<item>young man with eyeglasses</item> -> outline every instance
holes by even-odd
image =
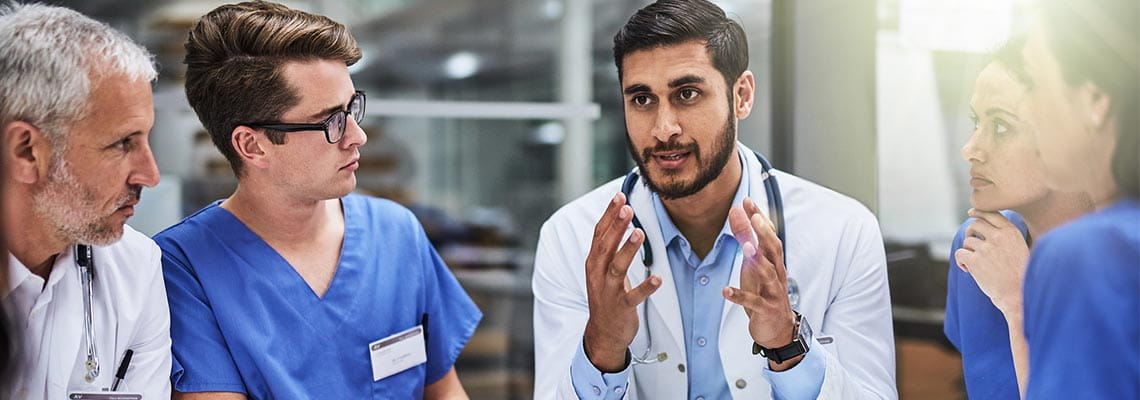
[[[299,398],[430,398],[467,398],[452,366],[482,316],[434,250],[413,214],[392,202],[353,194],[360,147],[368,140],[360,126],[365,108],[365,95],[355,89],[347,68],[361,58],[359,47],[344,26],[329,19],[266,1],[224,5],[208,13],[192,28],[186,47],[186,91],[190,103],[239,178],[238,187],[230,197],[210,205],[154,237],[163,251],[163,265],[171,310],[174,365],[172,376],[176,399]]]

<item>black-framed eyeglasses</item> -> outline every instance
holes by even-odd
[[[323,122],[314,124],[296,123],[241,124],[253,128],[269,129],[284,132],[323,131],[327,141],[331,144],[335,144],[344,138],[347,127],[347,118],[350,114],[358,125],[362,122],[365,111],[366,98],[364,91],[356,91],[350,101],[346,110],[340,110],[331,115]]]

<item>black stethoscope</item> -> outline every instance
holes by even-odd
[[[89,245],[77,244],[75,256],[80,275],[84,312],[84,323],[85,337],[87,344],[87,357],[85,361],[86,373],[84,377],[87,383],[92,383],[98,377],[100,368],[96,350],[95,335],[93,324],[92,305],[93,301],[92,284],[95,274],[93,252]]]
[[[776,178],[772,173],[772,167],[768,160],[758,153],[753,153],[761,165],[761,177],[763,181],[769,209],[769,215],[776,229],[777,235],[784,247],[783,255],[785,268],[787,268],[787,245],[781,192]],[[665,361],[668,356],[663,351],[653,358],[649,358],[652,347],[651,331],[648,325],[648,298],[643,307],[643,317],[646,322],[646,349],[640,357],[636,355],[631,356],[633,364],[649,364]],[[626,204],[630,205],[631,194],[640,176],[636,169],[626,176],[622,185],[621,190],[626,198]],[[643,242],[643,263],[646,269],[646,279],[650,276],[652,266],[654,262],[654,256],[648,240]],[[798,285],[790,276],[787,283],[789,299],[793,308],[798,307],[799,299]],[[636,215],[632,219],[633,227],[646,231]]]

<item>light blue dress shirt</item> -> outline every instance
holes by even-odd
[[[728,285],[735,260],[741,251],[727,220],[714,243],[712,250],[702,259],[693,251],[689,242],[671,220],[660,199],[654,192],[653,199],[655,212],[664,240],[677,293],[684,333],[686,357],[690,366],[687,375],[689,392],[687,398],[693,400],[732,399],[719,352],[719,341],[722,312],[725,300],[720,290]],[[764,373],[773,387],[773,397],[779,399],[813,399],[817,397],[822,386],[826,365],[819,352],[810,351],[797,366],[784,372],[773,372],[766,369]],[[577,395],[582,399],[622,399],[626,391],[630,366],[619,372],[603,374],[588,360],[580,343],[571,367],[571,379]],[[741,182],[732,202],[734,206],[743,204],[743,199],[750,194],[750,181],[748,168],[743,168]]]

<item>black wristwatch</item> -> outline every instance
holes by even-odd
[[[808,344],[812,337],[812,332],[807,320],[804,320],[800,313],[793,311],[795,315],[795,326],[794,331],[796,335],[790,344],[779,348],[771,349],[765,348],[757,343],[753,342],[752,354],[756,355],[760,355],[778,364],[807,353],[809,349]]]

